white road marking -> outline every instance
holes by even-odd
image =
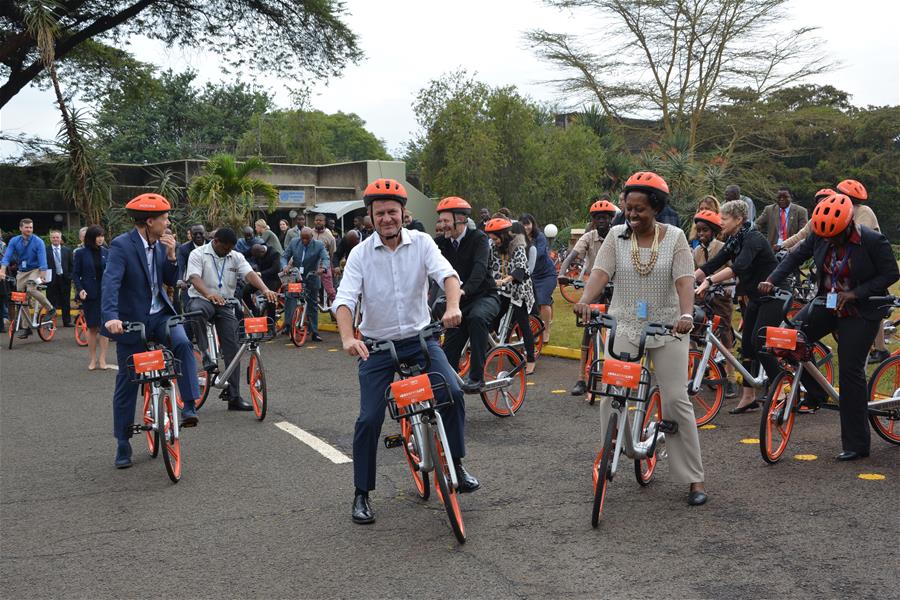
[[[352,463],[352,459],[319,438],[300,428],[286,421],[275,423],[275,426],[281,429],[318,452],[331,461],[336,464]]]

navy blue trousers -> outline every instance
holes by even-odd
[[[356,422],[353,447],[354,481],[356,488],[365,491],[375,490],[376,470],[376,455],[386,408],[385,392],[394,379],[395,369],[390,353],[386,351],[370,354],[368,360],[359,362],[360,404],[360,414]],[[428,351],[431,361],[429,372],[439,373],[446,379],[454,404],[440,410],[452,455],[455,461],[465,456],[464,434],[465,424],[465,412],[464,399],[455,374],[438,342],[434,340],[428,340]],[[425,362],[418,337],[394,342],[400,360],[415,360],[424,367]],[[437,401],[446,398],[447,389],[436,391]]]
[[[186,406],[193,406],[194,402],[199,396],[199,389],[192,344],[188,339],[181,325],[168,328],[167,321],[172,315],[164,310],[149,317],[146,323],[148,338],[167,346],[181,363],[182,376],[177,379],[180,395]],[[135,409],[139,385],[130,381],[132,375],[126,365],[128,358],[136,353],[144,352],[146,349],[139,340],[134,343],[116,343],[118,369],[113,400],[113,414],[114,436],[119,440],[127,440],[132,436],[131,427],[134,423]],[[168,340],[171,331],[171,342]]]

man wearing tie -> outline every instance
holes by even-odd
[[[316,342],[322,341],[318,331],[318,292],[321,285],[321,277],[330,266],[330,259],[323,243],[314,239],[314,230],[305,226],[301,231],[299,238],[295,238],[285,250],[281,258],[281,264],[285,273],[289,272],[292,267],[298,268],[303,282],[305,300],[308,306],[307,314],[310,320],[311,339]],[[296,306],[296,298],[288,297],[285,301],[285,313],[290,319]]]
[[[57,230],[51,230],[50,235],[51,244],[47,249],[47,262],[52,272],[52,277],[47,290],[50,302],[55,306],[61,308],[64,327],[72,327],[70,311],[70,299],[72,279],[73,260],[72,249],[62,244],[62,233]]]
[[[792,203],[792,197],[790,191],[787,187],[780,187],[777,193],[776,203],[766,207],[762,214],[756,221],[756,226],[761,232],[766,233],[770,244],[776,252],[780,250],[783,242],[801,230],[806,224],[808,220],[807,210],[803,207]]]

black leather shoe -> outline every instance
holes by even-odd
[[[314,342],[322,342],[323,340],[320,335],[314,334],[311,336],[311,340]]]
[[[890,352],[886,350],[872,350],[868,357],[867,362],[869,364],[876,364],[880,363],[885,360],[890,356]]]
[[[352,509],[352,519],[354,523],[361,524],[369,524],[375,521],[374,511],[373,511],[369,497],[362,494],[356,494],[354,498]]]
[[[29,329],[25,329],[25,330],[18,334],[17,337],[19,339],[26,339],[32,335],[32,331]]]
[[[742,414],[749,411],[755,410],[759,408],[759,403],[755,400],[748,405],[741,407],[736,407],[733,409],[729,410],[729,414]]]
[[[253,406],[241,398],[239,397],[229,399],[228,404],[228,410],[241,411],[249,411],[253,410]]]
[[[478,480],[465,470],[461,463],[456,463],[456,471],[458,483],[458,491],[461,493],[467,493],[472,492],[480,488],[480,484]]]
[[[697,506],[705,504],[707,502],[708,498],[707,494],[703,491],[694,491],[689,493],[688,504],[692,506]]]
[[[586,392],[586,382],[582,380],[578,380],[569,393],[573,396],[583,396]]]
[[[475,381],[467,377],[463,381],[460,387],[464,393],[475,393],[480,391],[483,386],[483,381]]]
[[[860,453],[853,451],[843,451],[834,458],[839,461],[851,461],[859,459],[868,457],[870,453]]]

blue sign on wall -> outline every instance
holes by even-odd
[[[279,204],[282,206],[305,206],[305,191],[301,190],[279,190]]]

